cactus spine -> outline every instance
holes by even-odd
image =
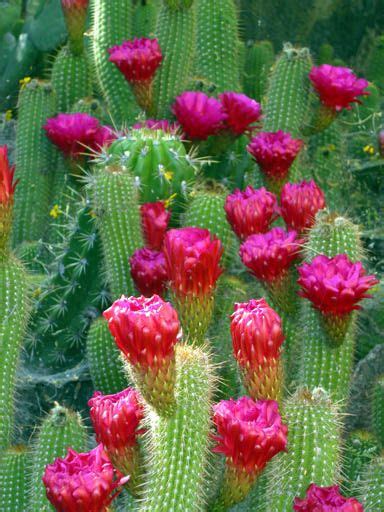
[[[333,485],[338,478],[340,420],[337,410],[327,395],[322,389],[318,388],[310,392],[304,389],[296,392],[285,404],[284,410],[288,427],[288,452],[280,455],[271,462],[267,471],[269,478],[269,485],[267,493],[267,509],[276,512],[291,512],[294,498],[298,496],[303,497],[308,486],[314,482],[320,486],[326,486]]]
[[[23,446],[14,446],[6,451],[0,458],[0,501],[3,512],[24,512],[27,508],[27,502],[28,494],[27,490],[28,468],[28,454],[27,449]]]
[[[272,43],[269,41],[256,41],[252,46],[247,49],[246,55],[244,77],[244,90],[245,94],[260,102],[261,102],[265,94],[268,80],[269,72],[274,60],[274,52]]]
[[[176,394],[177,406],[174,415],[169,418],[163,418],[156,415],[154,411],[149,411],[148,418],[149,423],[148,444],[150,456],[147,483],[143,495],[143,500],[139,508],[140,512],[191,512],[203,510],[204,498],[203,484],[206,477],[210,426],[211,400],[214,376],[208,357],[201,349],[182,345],[178,345],[176,352],[176,365],[177,371]]]
[[[196,68],[197,78],[207,82],[213,88],[215,93],[240,90],[239,77],[239,56],[238,15],[235,0],[196,0],[197,35]]]
[[[20,182],[16,190],[15,197],[13,233],[13,245],[15,246],[24,241],[32,241],[41,238],[45,230],[49,212],[50,178],[49,174],[51,161],[52,147],[46,136],[42,127],[46,119],[55,112],[55,96],[49,84],[37,80],[33,80],[20,90],[18,107],[19,111],[16,145],[16,177]]]

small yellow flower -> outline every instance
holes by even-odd
[[[10,109],[5,112],[5,119],[6,121],[10,121],[12,119],[13,115],[12,110]]]
[[[63,213],[60,209],[59,205],[55,204],[51,210],[49,215],[55,219],[56,219]]]
[[[41,293],[42,291],[41,287],[36,288],[33,292],[33,298],[34,298],[38,297]]]
[[[373,145],[369,144],[367,145],[363,148],[363,150],[364,152],[370,155],[374,155],[375,153],[375,147],[374,149]]]
[[[27,76],[28,77],[25,77],[19,81],[20,85],[21,85],[21,89],[22,89],[32,80],[31,77]]]
[[[164,204],[165,208],[168,208],[172,203],[176,197],[178,195],[175,193],[173,194],[168,198],[164,201]]]
[[[167,181],[171,181],[173,177],[174,173],[170,171],[163,171],[162,174]]]

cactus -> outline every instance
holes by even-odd
[[[299,390],[285,403],[284,410],[288,427],[288,452],[280,455],[271,462],[267,471],[269,478],[269,484],[267,494],[267,509],[276,512],[288,512],[292,510],[293,501],[296,496],[303,497],[308,486],[313,482],[321,486],[328,486],[334,484],[338,476],[340,451],[339,447],[340,423],[340,417],[336,408],[322,389],[318,388],[310,392],[306,390]]]
[[[374,387],[373,393],[372,410],[372,419],[373,429],[380,444],[383,449],[384,447],[384,376],[381,376],[377,381]]]
[[[140,512],[183,512],[187,510],[191,512],[202,510],[204,505],[204,482],[207,476],[207,467],[210,425],[211,399],[213,392],[214,375],[208,357],[202,349],[179,345],[176,351],[176,366],[177,376],[176,389],[177,409],[171,418],[163,418],[156,415],[154,411],[149,411],[148,419],[149,427],[148,437],[149,461],[147,480],[143,493],[143,499],[139,507]]]
[[[135,250],[143,245],[140,220],[140,216],[136,190],[133,177],[122,167],[112,164],[97,169],[95,176],[91,178],[92,198],[93,207],[97,220],[103,248],[107,280],[114,300],[118,298],[123,294],[132,296],[135,292],[133,283],[130,273],[129,258]]]
[[[170,108],[176,96],[186,89],[193,71],[195,55],[195,10],[190,1],[175,7],[165,0],[159,12],[155,33],[158,39],[163,55],[164,59],[155,79],[155,104],[158,118],[167,117],[170,115]]]
[[[55,109],[55,96],[49,84],[37,80],[33,80],[20,90],[18,109],[18,125],[16,147],[16,176],[20,181],[15,194],[14,220],[13,231],[13,245],[15,246],[24,241],[32,241],[41,238],[45,230],[49,212],[50,173],[52,162],[51,158],[53,150],[42,128],[46,118],[53,114]]]
[[[95,117],[101,121],[103,121],[105,116],[101,105],[99,101],[93,97],[89,96],[90,97],[84,97],[75,102],[71,107],[71,112],[74,113],[78,112],[82,113],[86,113]]]
[[[260,102],[263,100],[267,86],[269,73],[275,58],[273,46],[270,41],[257,41],[247,49],[244,76],[244,90],[245,94]]]
[[[137,4],[134,11],[133,24],[133,33],[135,37],[151,37],[154,33],[156,26],[157,18],[160,5],[160,0],[140,0]]]
[[[3,512],[25,512],[27,508],[28,494],[28,470],[29,454],[25,446],[15,446],[8,449],[0,458],[0,501]]]
[[[120,357],[120,353],[110,332],[106,320],[101,317],[93,322],[87,337],[87,358],[94,388],[104,394],[111,394],[116,393],[126,388],[128,384],[124,369],[123,361]]]
[[[365,63],[365,70],[367,78],[379,87],[380,91],[383,92],[384,90],[384,67],[383,63],[384,55],[384,35],[379,35],[375,40],[367,59]]]
[[[31,476],[31,492],[29,502],[28,512],[34,512],[39,510],[50,511],[54,510],[46,497],[45,489],[41,479],[43,475],[45,466],[51,463],[58,457],[64,457],[69,446],[78,451],[85,451],[86,445],[86,432],[79,415],[63,407],[56,405],[44,420],[36,437],[33,449]]]
[[[362,484],[360,492],[360,497],[361,501],[364,506],[364,512],[377,512],[383,509],[384,499],[384,457],[382,456],[373,460],[366,468],[362,477]]]
[[[240,91],[239,76],[239,70],[238,17],[236,5],[234,0],[195,0],[197,28],[196,71],[197,78],[209,83],[216,94],[229,90]]]

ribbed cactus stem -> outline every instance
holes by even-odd
[[[25,446],[15,446],[10,448],[0,456],[0,500],[2,512],[24,512],[27,510],[28,498],[28,477],[29,455]]]
[[[20,90],[18,108],[18,124],[16,144],[16,178],[20,180],[15,193],[13,236],[13,246],[25,241],[32,241],[41,238],[44,233],[49,217],[50,173],[54,160],[52,160],[53,149],[42,128],[47,118],[53,115],[55,110],[55,96],[49,83],[33,80]]]
[[[97,217],[103,248],[107,278],[111,291],[113,300],[124,294],[128,296],[136,294],[130,272],[129,259],[135,250],[143,245],[140,216],[137,194],[137,189],[134,184],[134,178],[123,168],[117,165],[107,165],[96,170],[92,183],[93,208]]]
[[[35,512],[39,510],[50,511],[54,511],[47,498],[42,479],[46,465],[52,463],[56,458],[65,456],[69,447],[77,451],[81,452],[86,450],[86,432],[81,420],[80,415],[56,404],[55,406],[44,420],[37,435],[33,450],[31,484],[31,491],[28,512]]]
[[[256,41],[252,46],[247,49],[246,54],[244,77],[244,93],[258,101],[262,101],[267,87],[269,73],[274,60],[274,52],[272,43],[269,41]]]
[[[208,83],[214,90],[215,94],[226,91],[240,91],[239,74],[239,64],[240,58],[239,51],[238,14],[235,0],[196,0],[195,5],[197,22],[196,78]]]
[[[372,422],[374,431],[379,442],[382,448],[384,449],[384,374],[377,381],[374,387],[372,403]]]
[[[119,351],[109,330],[107,321],[102,317],[93,321],[87,337],[87,358],[92,379],[94,385],[94,389],[100,391],[104,394],[113,394],[123,390],[128,386],[128,382],[124,372],[124,365]]]
[[[384,505],[384,455],[375,459],[366,467],[362,477],[362,484],[360,494],[360,499],[364,507],[364,512],[378,512],[383,509]]]
[[[207,476],[211,405],[214,377],[212,367],[206,354],[200,348],[178,345],[176,352],[176,370],[177,374],[176,391],[177,407],[173,416],[169,418],[161,418],[153,411],[148,411],[148,470],[147,480],[139,510],[143,512],[193,512],[203,510],[205,498],[204,484]]]
[[[308,486],[314,482],[320,486],[328,486],[337,482],[340,450],[340,416],[328,396],[320,387],[311,391],[303,389],[298,391],[285,403],[284,410],[285,420],[288,425],[288,451],[279,455],[272,461],[267,469],[269,481],[267,496],[267,510],[278,512],[291,512],[294,498],[298,496],[303,497]]]
[[[140,0],[137,4],[135,8],[133,20],[133,32],[135,37],[153,37],[156,25],[157,17],[161,1],[162,0]]]

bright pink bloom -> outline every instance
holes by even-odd
[[[369,91],[365,91],[369,84],[367,80],[358,78],[351,69],[344,67],[338,67],[327,64],[323,64],[317,67],[313,66],[310,72],[309,77],[315,90],[316,90],[322,103],[327,107],[338,112],[344,109],[351,109],[351,104],[355,102],[360,103],[358,96],[369,95]]]
[[[117,345],[127,358],[131,364],[151,368],[162,364],[165,360],[174,357],[174,346],[177,342],[180,329],[180,325],[176,311],[169,302],[165,302],[159,296],[155,295],[151,298],[141,297],[122,297],[114,302],[103,314],[108,321],[109,329],[115,340]]]
[[[222,272],[222,270],[219,264],[223,252],[223,248],[220,240],[215,237],[206,229],[194,227],[185,227],[187,228],[173,229],[167,232],[164,241],[164,252],[166,260],[168,274],[173,291],[180,296],[190,295],[194,297],[209,296],[215,288],[218,279]]]
[[[283,181],[287,176],[290,168],[292,164],[303,145],[303,141],[299,139],[294,139],[290,134],[280,130],[276,132],[262,132],[252,139],[250,143],[247,147],[248,152],[253,156],[260,167],[262,172],[270,179],[274,181]]]
[[[143,406],[140,402],[140,394],[134,388],[128,388],[120,392],[112,395],[104,395],[97,390],[88,402],[90,409],[90,416],[95,433],[97,442],[102,444],[109,456],[114,455],[118,455],[128,447],[136,446],[137,436],[143,432],[139,427],[140,423],[144,416],[144,411]]]
[[[128,82],[147,82],[152,80],[156,72],[162,61],[162,53],[157,39],[141,38],[136,38],[129,41],[125,41],[119,46],[115,46],[107,50],[110,55],[109,60],[114,63],[125,77]]]
[[[150,297],[155,294],[160,296],[164,295],[167,278],[167,272],[164,254],[161,252],[146,248],[142,248],[137,250],[136,250],[130,259],[131,275],[139,292],[147,297]]]
[[[283,229],[279,227],[275,227],[265,234],[257,234],[249,236],[240,247],[239,253],[244,265],[250,269],[257,279],[264,281],[268,284],[272,284],[284,277],[293,261],[298,258],[301,247],[303,241],[297,238],[297,233],[294,231],[287,232]]]
[[[94,151],[99,152],[101,149],[106,148],[115,140],[118,138],[118,133],[116,133],[112,127],[106,125],[102,125],[97,131],[93,141],[91,147]]]
[[[160,251],[162,248],[164,238],[172,213],[165,208],[164,202],[160,201],[156,202],[143,204],[140,208],[143,235],[146,243],[146,246],[152,249]]]
[[[299,294],[312,302],[313,307],[325,314],[338,315],[344,315],[361,308],[358,304],[364,298],[370,297],[366,292],[379,282],[373,275],[367,275],[360,261],[353,263],[346,254],[340,254],[332,258],[322,255],[316,256],[311,263],[305,263],[298,268],[300,277],[298,282],[302,289]]]
[[[8,158],[8,148],[5,144],[4,146],[0,146],[0,205],[7,205],[13,202],[13,197],[18,180],[14,181],[15,166],[10,166]]]
[[[314,181],[309,181],[303,181],[297,184],[292,183],[288,183],[284,185],[281,193],[280,210],[282,216],[288,228],[301,232],[312,227],[315,221],[315,217],[318,211],[326,207],[324,194]]]
[[[261,471],[270,459],[280,452],[286,449],[287,439],[287,427],[282,422],[278,409],[278,403],[272,400],[263,400],[255,401],[245,396],[235,400],[223,400],[214,406],[214,422],[218,435],[214,437],[218,445],[214,448],[215,452],[225,454],[228,464],[242,471],[252,473]]]
[[[58,512],[77,512],[81,511],[94,512],[105,512],[108,506],[117,495],[116,489],[127,481],[129,477],[120,478],[103,450],[99,444],[96,448],[86,453],[78,453],[72,449],[68,449],[68,454],[64,459],[58,458],[51,464],[46,466],[42,479],[45,486],[48,499]]]
[[[223,128],[223,124],[227,117],[222,105],[217,99],[210,97],[201,92],[186,91],[177,97],[173,105],[172,110],[183,130],[188,138],[193,139],[205,140],[210,136],[215,134]]]
[[[94,148],[95,142],[99,134],[100,126],[99,122],[96,118],[84,113],[74,113],[72,114],[60,114],[52,118],[48,118],[44,128],[48,137],[65,155],[75,159],[79,157],[83,154],[89,152],[90,149]]]
[[[231,323],[230,327],[231,331],[233,347],[235,357],[241,366],[246,368],[255,369],[264,364],[269,360],[279,358],[281,346],[284,340],[281,319],[274,309],[273,310],[263,298],[258,300],[252,299],[246,303],[239,303],[235,304],[235,310],[231,317]]]
[[[338,485],[327,487],[320,487],[313,483],[308,487],[305,499],[295,498],[293,509],[296,512],[364,512],[364,509],[361,503],[354,498],[347,498],[341,495]]]
[[[277,200],[275,195],[264,188],[255,189],[249,185],[244,191],[236,190],[231,194],[227,196],[224,208],[226,213],[227,219],[236,235],[242,240],[253,234],[267,232],[270,225],[278,216],[279,212]]]
[[[235,135],[241,135],[246,131],[254,128],[253,124],[260,120],[261,116],[261,105],[257,102],[244,94],[233,92],[226,92],[219,95],[219,98],[222,104],[227,117],[225,124]]]
[[[134,124],[132,128],[135,129],[140,129],[145,128],[153,130],[161,130],[167,133],[175,133],[180,130],[180,125],[176,122],[171,122],[166,119],[155,120],[157,119],[147,119],[147,120],[140,122]]]

